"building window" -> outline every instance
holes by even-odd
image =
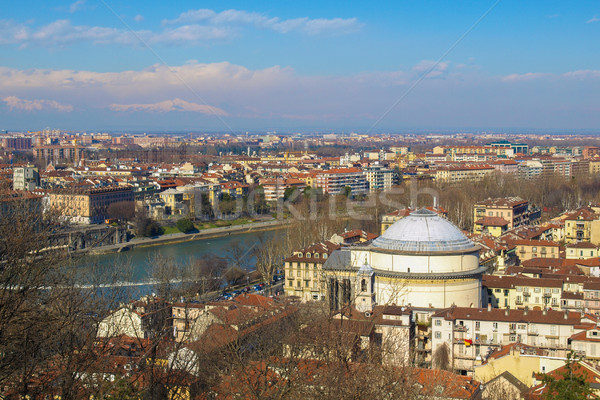
[[[436,331],[435,334],[435,338],[437,339],[441,339],[441,333],[440,331]]]
[[[442,321],[438,319],[436,320],[435,321],[435,326],[440,326],[442,325]]]
[[[323,254],[322,258],[325,259],[329,256],[327,254]]]
[[[363,292],[367,291],[367,284],[366,279],[362,279],[361,282],[361,292]]]
[[[475,324],[475,329],[478,330],[480,329],[480,321],[476,321]]]

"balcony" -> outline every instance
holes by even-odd
[[[455,325],[454,327],[454,331],[461,332],[465,332],[467,331],[467,327],[462,325]]]
[[[544,293],[543,296],[544,298],[548,298],[552,297],[552,294],[550,293]]]
[[[523,300],[521,299],[516,299],[515,302],[515,304],[520,305],[524,304],[523,303]]]

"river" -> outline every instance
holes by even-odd
[[[255,266],[255,261],[251,253],[253,247],[258,241],[258,232],[253,232],[220,237],[154,246],[140,247],[124,252],[99,255],[87,255],[75,260],[74,266],[76,270],[85,281],[101,284],[136,287],[143,293],[151,289],[150,282],[154,266],[152,260],[159,255],[170,260],[179,265],[185,265],[194,260],[213,254],[220,257],[227,258],[229,249],[234,241],[239,241],[242,248],[247,251],[245,267],[249,270],[253,270]],[[278,230],[261,232],[270,239]]]

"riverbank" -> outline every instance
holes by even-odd
[[[112,245],[80,250],[74,254],[91,254],[98,255],[103,254],[118,253],[136,248],[157,246],[199,240],[229,236],[235,234],[240,234],[281,229],[291,222],[288,220],[271,220],[269,221],[255,222],[247,224],[205,229],[197,232],[185,234],[186,233],[176,233],[164,235],[156,237],[142,238],[137,238],[128,242]]]

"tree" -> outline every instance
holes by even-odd
[[[179,231],[185,233],[189,233],[195,230],[196,229],[193,223],[190,219],[185,218],[177,221],[176,225]]]
[[[135,217],[135,203],[131,201],[120,201],[118,202],[112,203],[108,206],[107,211],[109,218],[127,222]]]
[[[549,374],[545,375],[543,380],[547,385],[546,391],[544,397],[545,399],[562,400],[587,400],[592,393],[589,383],[586,381],[585,376],[577,371],[578,361],[572,350],[568,355],[564,369],[559,375],[555,377]]]
[[[450,359],[450,350],[446,342],[444,342],[436,349],[433,355],[432,363],[435,368],[443,370],[451,370]]]
[[[352,190],[350,186],[345,186],[343,189],[342,194],[347,198],[349,198],[351,194]]]
[[[12,398],[40,398],[43,394],[68,399],[80,398],[83,392],[90,398],[94,389],[85,387],[78,375],[83,371],[89,371],[96,359],[92,349],[96,335],[95,328],[98,314],[115,303],[95,286],[91,280],[97,274],[88,274],[89,289],[81,286],[84,276],[80,276],[77,270],[71,268],[69,254],[56,245],[53,232],[62,229],[55,214],[41,212],[41,206],[35,198],[19,200],[11,197],[10,201],[0,201],[0,352],[0,384],[3,388],[3,395]]]
[[[265,232],[259,232],[257,236],[257,242],[253,250],[253,254],[256,260],[256,268],[264,282],[271,282],[278,266],[282,264],[284,254],[284,245],[283,241],[278,235],[274,235],[269,238]]]
[[[285,189],[284,194],[284,201],[290,200],[290,198],[292,202],[296,202],[298,201],[296,191],[297,193],[297,188],[295,187],[289,187]]]
[[[224,272],[223,277],[228,286],[233,286],[242,282],[247,275],[246,271],[236,266],[231,266]]]

